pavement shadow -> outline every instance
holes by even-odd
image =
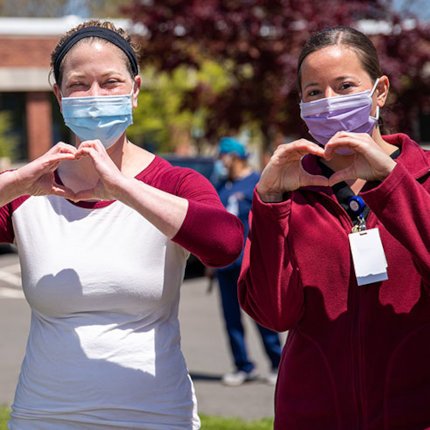
[[[201,381],[216,382],[220,382],[222,379],[222,375],[205,373],[201,372],[190,372],[191,379],[194,381]]]

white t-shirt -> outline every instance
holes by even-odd
[[[21,263],[23,289],[32,311],[30,331],[9,424],[10,430],[103,430],[134,429],[157,430],[194,430],[200,428],[193,386],[180,347],[180,333],[178,319],[179,295],[189,249],[208,266],[223,267],[237,259],[243,247],[243,230],[241,221],[227,212],[210,182],[192,169],[174,167],[158,156],[135,178],[164,191],[188,199],[188,212],[178,233],[171,241],[136,211],[118,201],[74,204],[60,197],[20,197],[0,208],[0,242],[16,242]]]
[[[10,430],[128,429],[163,430],[196,429],[200,427],[194,391],[180,347],[178,316],[179,293],[188,254],[183,248],[168,239],[134,210],[119,202],[96,208],[84,208],[57,196],[27,198],[13,213],[13,229],[22,267],[23,289],[32,311],[30,333],[12,411]]]

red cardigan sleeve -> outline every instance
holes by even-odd
[[[258,195],[254,190],[253,206],[250,216],[250,231],[246,242],[243,262],[238,287],[239,301],[244,310],[261,325],[276,331],[284,331],[294,326],[302,316],[304,297],[299,273],[292,260],[292,255],[288,246],[288,223],[291,206],[291,200],[275,204],[267,204],[261,201]]]
[[[203,176],[190,169],[182,169],[181,178],[178,182],[175,194],[185,198],[190,202],[187,213],[181,228],[172,240],[180,245],[196,256],[206,265],[212,267],[218,267],[227,266],[237,259],[243,248],[244,239],[243,226],[238,218],[226,211],[220,200],[216,191],[210,182]]]

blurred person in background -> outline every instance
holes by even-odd
[[[259,323],[275,330],[289,330],[278,375],[275,404],[275,430],[317,429],[422,430],[430,427],[430,154],[405,134],[382,135],[378,121],[380,113],[386,102],[389,90],[389,79],[381,71],[375,46],[363,33],[348,27],[335,27],[313,34],[303,48],[298,61],[298,83],[301,99],[301,115],[315,141],[304,138],[279,146],[263,171],[254,195],[249,232],[239,284],[240,305]]]
[[[131,123],[141,85],[136,51],[128,35],[109,22],[89,21],[69,31],[59,42],[52,54],[52,67],[55,80],[54,91],[66,124],[76,136],[75,145],[60,142],[39,158],[18,169],[0,174],[0,242],[16,242],[21,264],[23,290],[32,312],[28,342],[11,413],[10,430],[132,429],[161,430],[200,428],[193,386],[181,351],[178,315],[179,296],[187,258],[190,251],[208,266],[225,266],[237,258],[243,247],[243,227],[238,219],[226,211],[212,185],[194,170],[172,166],[165,160],[135,145],[127,139],[126,130]]]
[[[220,139],[218,147],[219,156],[217,162],[223,164],[220,170],[225,172],[219,176],[224,177],[217,188],[221,200],[228,212],[238,217],[244,226],[245,238],[248,231],[248,217],[251,206],[254,188],[260,177],[259,173],[253,170],[248,161],[248,154],[244,144],[234,137],[227,136]],[[258,373],[253,362],[249,358],[241,312],[237,294],[237,285],[242,259],[242,255],[229,266],[217,269],[214,272],[219,285],[221,303],[225,327],[235,368],[233,372],[225,374],[222,379],[223,383],[230,386],[237,386],[249,381],[257,379]],[[266,378],[266,382],[275,385],[281,353],[280,339],[278,334],[256,323],[266,356],[271,364]],[[209,276],[213,275],[213,271],[208,271]]]

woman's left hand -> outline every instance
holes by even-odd
[[[97,183],[93,188],[77,192],[75,198],[77,200],[97,199],[108,200],[117,199],[116,192],[118,183],[123,177],[122,173],[112,160],[111,158],[102,144],[99,140],[89,140],[81,143],[77,149],[76,158],[90,157],[93,163],[95,169],[99,176],[99,179]]]
[[[336,172],[330,177],[329,182],[330,186],[345,180],[350,180],[361,179],[369,181],[381,181],[387,177],[396,165],[396,162],[374,141],[370,135],[363,133],[337,132],[329,141],[325,147],[325,158],[329,161],[332,157],[336,150],[347,149],[353,153],[351,157],[352,161],[349,166]]]

